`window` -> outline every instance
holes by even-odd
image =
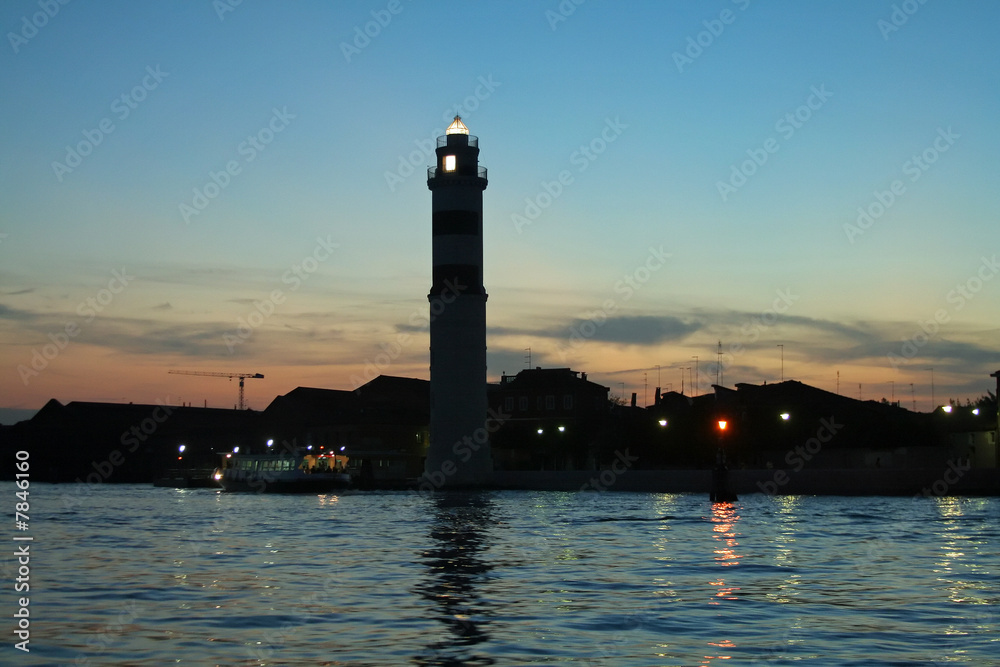
[[[455,171],[456,167],[456,155],[445,155],[444,158],[444,170],[447,172]]]
[[[549,394],[546,398],[546,410],[555,410],[555,396]]]
[[[538,410],[542,410],[544,406],[544,397],[540,395],[539,394],[536,398],[536,409]]]
[[[519,411],[528,411],[528,396],[519,396]]]
[[[563,396],[563,408],[567,410],[573,410],[573,397],[570,393]]]
[[[505,411],[509,412],[513,411],[514,405],[514,396],[508,396],[505,398],[504,407]]]

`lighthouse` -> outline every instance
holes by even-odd
[[[425,481],[436,488],[487,485],[492,474],[492,460],[486,423],[487,412],[486,375],[486,308],[487,294],[483,285],[483,192],[487,186],[487,170],[478,164],[478,140],[456,116],[444,135],[437,138],[436,165],[428,169],[428,187],[432,193],[432,284],[428,297],[430,308],[430,445],[425,464]]]

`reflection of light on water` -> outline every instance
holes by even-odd
[[[740,518],[735,507],[729,503],[714,503],[713,507],[711,521],[716,524],[713,528],[716,539],[722,543],[714,552],[716,555],[715,559],[725,566],[739,565],[739,557],[734,548],[739,545],[736,540],[735,525]]]
[[[335,494],[324,494],[318,496],[320,506],[325,506],[329,505],[334,506],[339,502],[339,496]]]
[[[771,543],[775,550],[773,561],[776,566],[789,569],[789,574],[770,591],[766,595],[769,600],[779,603],[791,603],[799,593],[798,589],[801,583],[801,575],[795,573],[791,568],[796,568],[800,563],[801,554],[796,549],[796,541],[801,501],[801,496],[788,496],[775,496],[768,499],[773,510],[770,527],[772,531]]]
[[[934,572],[939,575],[937,579],[942,584],[941,588],[947,592],[950,602],[961,605],[963,619],[957,623],[951,623],[943,633],[963,635],[969,632],[980,632],[985,624],[980,622],[984,609],[989,609],[992,602],[990,587],[985,583],[991,576],[977,561],[979,547],[987,543],[973,535],[969,534],[966,510],[971,501],[954,497],[934,498],[935,507],[940,517],[941,558],[935,563]],[[976,507],[969,507],[970,512],[976,512]]]
[[[719,543],[717,548],[713,550],[715,562],[722,567],[730,567],[739,564],[741,556],[737,553],[736,548],[739,544],[736,539],[736,525],[740,518],[736,506],[731,503],[713,503],[711,519],[713,526],[713,536]],[[709,585],[715,587],[714,599],[709,601],[710,605],[719,605],[721,600],[738,600],[737,592],[741,588],[731,585],[727,585],[724,578],[720,576],[715,580],[709,581]],[[737,647],[733,640],[726,639],[707,642],[708,646],[724,649],[732,649]],[[705,655],[705,662],[706,666],[713,660],[729,660],[733,656],[721,653],[717,655]]]

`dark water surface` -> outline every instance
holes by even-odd
[[[646,665],[1000,665],[1000,499],[776,497],[753,495],[733,504],[711,505],[705,496],[626,493],[497,492],[484,494],[347,493],[339,495],[279,496],[105,485],[80,494],[81,487],[37,484],[31,486],[31,653],[15,651],[10,633],[0,664],[236,665],[512,665],[535,664]],[[4,609],[15,610],[11,558],[6,560]]]

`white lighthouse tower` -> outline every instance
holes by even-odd
[[[428,297],[430,304],[430,446],[425,465],[425,479],[435,487],[488,485],[492,472],[492,460],[486,428],[487,407],[486,380],[486,308],[487,294],[483,285],[483,192],[487,186],[486,169],[478,164],[478,141],[457,116],[444,135],[437,138],[436,166],[429,168],[427,184],[432,193],[433,259],[432,286]]]

